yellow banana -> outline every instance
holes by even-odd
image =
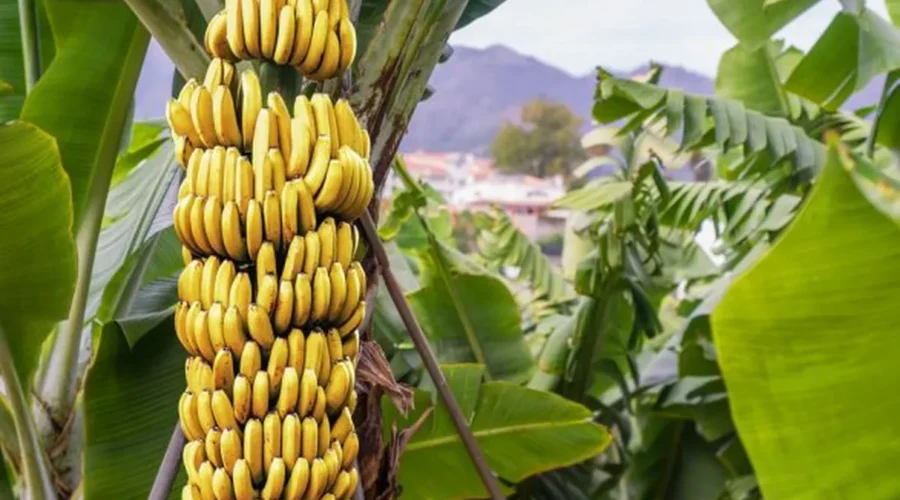
[[[326,340],[322,330],[316,329],[307,336],[306,343],[306,350],[304,364],[304,370],[314,370],[318,383],[323,383],[320,376],[320,367],[322,363],[322,359],[326,356]]]
[[[230,395],[233,387],[235,374],[234,373],[234,362],[232,354],[229,349],[223,349],[217,352],[213,364],[214,387],[218,390],[221,389]]]
[[[200,488],[201,496],[204,500],[215,500],[215,495],[213,489],[214,471],[216,470],[208,460],[199,466],[197,477],[197,486]]]
[[[329,359],[332,364],[336,364],[344,358],[342,338],[340,336],[336,328],[330,328],[326,334],[326,343]]]
[[[213,413],[212,406],[212,392],[207,390],[194,394],[194,399],[196,400],[197,412],[197,420],[200,425],[204,436],[208,433],[217,426]]]
[[[297,195],[296,191],[292,185],[288,184],[283,187],[280,192],[281,214],[281,231],[283,240],[286,244],[293,241],[299,230],[299,209]]]
[[[197,401],[192,393],[186,391],[182,396],[179,405],[179,416],[183,431],[187,439],[192,441],[202,438],[204,434],[198,418],[198,408]]]
[[[207,315],[208,311],[200,310],[195,316],[192,332],[195,344],[203,357],[209,362],[214,361],[215,353],[209,333]]]
[[[266,192],[274,188],[273,179],[272,164],[267,159],[269,148],[270,135],[276,133],[274,129],[274,117],[269,110],[263,109],[259,115],[254,140],[252,155],[252,161],[254,176],[254,187],[255,199],[262,201]]]
[[[201,303],[204,309],[208,309],[214,300],[215,288],[215,283],[220,265],[220,260],[214,256],[209,256],[204,262],[201,277]]]
[[[329,268],[334,261],[336,250],[336,228],[334,219],[331,217],[326,217],[320,225],[317,231],[319,238],[320,247],[319,256],[319,266]]]
[[[276,339],[271,349],[269,356],[268,364],[266,369],[268,374],[271,394],[276,395],[279,393],[284,372],[286,368],[289,355],[287,341],[282,337]]]
[[[339,326],[338,330],[343,338],[359,327],[365,315],[366,307],[366,301],[360,301],[356,309],[346,321]]]
[[[227,31],[226,36],[231,50],[239,59],[247,59],[249,55],[246,49],[244,38],[241,3],[241,0],[226,0],[226,21]]]
[[[204,214],[205,208],[204,199],[195,197],[190,209],[190,223],[189,223],[191,234],[195,243],[203,253],[209,255],[215,253],[207,238],[204,223]]]
[[[342,344],[342,351],[343,355],[351,359],[355,363],[360,350],[360,336],[358,330],[355,330],[345,337]]]
[[[198,354],[192,340],[187,335],[187,329],[185,325],[186,321],[185,319],[189,308],[188,303],[184,301],[180,301],[176,306],[174,317],[174,322],[176,334],[177,337],[187,352],[193,356]]]
[[[237,200],[236,194],[237,190],[237,177],[238,169],[237,165],[241,156],[239,150],[235,147],[229,147],[226,151],[223,182],[222,187],[222,198],[223,204]]]
[[[248,313],[249,333],[251,338],[258,343],[262,348],[267,350],[271,348],[275,340],[274,333],[269,318],[268,313],[266,309],[254,303],[250,305]]]
[[[259,0],[260,8],[260,49],[262,57],[266,59],[272,59],[274,55],[276,41],[278,28],[278,11],[276,7],[276,0]]]
[[[190,106],[191,99],[193,92],[199,85],[198,81],[194,78],[190,78],[181,89],[177,98],[177,101],[183,106],[185,110],[189,110]],[[199,145],[198,141],[195,145]]]
[[[292,325],[296,327],[301,327],[305,325],[309,319],[312,305],[312,289],[309,275],[305,274],[298,274],[294,283],[294,304],[292,318]]]
[[[347,146],[358,152],[359,148],[358,142],[359,126],[354,113],[349,103],[346,99],[340,98],[334,105],[334,109],[340,144],[340,146]]]
[[[311,368],[306,368],[303,372],[300,382],[300,386],[298,398],[297,412],[300,417],[305,417],[311,412],[315,404],[318,386],[317,381],[316,370]]]
[[[327,268],[323,267],[318,267],[315,272],[312,284],[313,288],[311,319],[312,322],[316,323],[326,320],[331,301],[331,295],[332,289]]]
[[[247,461],[243,458],[235,462],[234,468],[232,476],[233,477],[234,491],[236,500],[254,500],[256,497],[256,492],[253,487],[253,480],[251,471]]]
[[[301,94],[295,98],[294,107],[294,118],[300,120],[309,130],[310,149],[312,149],[319,134],[316,125],[314,112],[309,98],[305,95]],[[327,135],[328,131],[323,129],[322,134]]]
[[[351,224],[346,222],[341,222],[337,225],[336,238],[336,242],[335,261],[341,264],[342,268],[348,271],[353,255],[353,233]]]
[[[240,129],[238,124],[234,101],[230,90],[224,85],[217,86],[213,95],[213,113],[216,136],[220,144],[227,146],[238,146],[242,144]]]
[[[193,238],[190,228],[190,213],[194,200],[193,196],[189,195],[178,201],[174,210],[173,216],[174,228],[179,239],[194,253],[199,253],[199,248]]]
[[[344,453],[342,465],[343,468],[347,469],[351,468],[355,460],[359,450],[359,440],[355,431],[352,431],[344,441],[342,445]]]
[[[253,416],[260,419],[264,418],[268,411],[270,395],[270,387],[268,373],[261,370],[256,373],[253,381],[252,402],[251,410]]]
[[[332,485],[340,470],[340,463],[337,458],[335,451],[331,449],[329,449],[320,455],[326,465],[327,477],[327,485]]]
[[[167,103],[166,116],[169,125],[174,135],[179,136],[187,136],[189,143],[195,147],[202,145],[201,138],[194,125],[190,109],[190,102],[184,103],[176,99],[172,99]],[[196,88],[196,82],[194,84]]]
[[[303,119],[294,117],[290,122],[291,130],[291,152],[288,156],[288,162],[286,170],[286,178],[291,179],[300,177],[304,175],[308,169],[310,156],[310,146],[311,141],[310,130]]]
[[[305,256],[303,269],[303,273],[307,275],[312,279],[316,269],[319,265],[320,259],[320,246],[321,246],[318,233],[315,231],[310,231],[306,233],[305,240]]]
[[[223,332],[225,344],[232,350],[237,357],[242,358],[243,349],[248,339],[237,306],[232,305],[226,310],[223,325]]]
[[[266,415],[263,424],[264,435],[263,444],[263,464],[265,472],[268,476],[273,460],[281,456],[281,421],[277,413],[271,412]]]
[[[312,0],[313,9],[316,14],[323,11],[328,12],[329,8],[329,0]]]
[[[290,331],[287,337],[288,347],[288,366],[292,367],[296,370],[298,377],[302,374],[304,366],[305,350],[305,338],[302,330],[295,328]]]
[[[313,34],[314,16],[311,0],[295,0],[296,22],[296,30],[294,43],[290,63],[294,66],[300,66],[308,54]]]
[[[302,268],[305,255],[305,241],[303,237],[295,236],[292,239],[287,251],[281,277],[282,281],[288,281],[293,282]],[[287,186],[285,190],[292,190],[291,186]],[[281,215],[284,216],[284,208]]]
[[[352,414],[346,406],[340,410],[340,413],[331,429],[331,433],[332,439],[342,443],[354,428],[354,425],[352,419]]]
[[[215,146],[209,153],[210,157],[208,169],[207,189],[204,195],[210,197],[212,196],[221,197],[223,189],[226,151],[222,146]]]
[[[272,174],[272,190],[279,194],[284,187],[286,180],[286,167],[284,162],[284,158],[281,151],[277,148],[270,148],[270,149],[266,157],[266,162],[269,163],[269,169]]]
[[[208,52],[214,57],[229,60],[237,59],[230,49],[227,38],[227,21],[223,12],[219,12],[210,19],[205,35],[205,44]]]
[[[324,388],[320,385],[316,390],[316,400],[311,415],[314,420],[318,422],[325,418],[327,401],[327,397],[325,393]],[[327,384],[327,379],[320,378],[321,383]],[[323,363],[323,366],[327,364],[330,368],[330,362]],[[323,360],[328,359],[323,356]]]
[[[205,447],[207,459],[216,467],[222,467],[223,463],[220,448],[222,432],[217,429],[211,429],[207,434],[205,440]]]
[[[237,162],[235,197],[241,217],[245,215],[247,211],[249,202],[254,195],[255,181],[251,162],[246,157],[240,157]]]
[[[347,408],[349,409],[351,413],[355,411],[358,401],[358,397],[356,391],[352,390],[350,394],[346,403]]]
[[[328,413],[333,413],[340,409],[344,404],[348,396],[351,389],[351,374],[352,366],[348,367],[346,362],[340,362],[335,365],[326,388],[327,408]]]
[[[340,472],[334,482],[334,484],[332,487],[332,493],[336,499],[341,499],[345,497],[349,491],[350,479],[350,473],[344,470]]]
[[[266,240],[273,242],[276,248],[281,248],[281,226],[280,205],[277,193],[270,190],[265,193],[265,197],[263,201],[263,215]]]
[[[328,120],[329,134],[333,139],[331,143],[332,151],[332,158],[337,158],[340,147],[340,141],[335,112],[333,102],[329,94],[320,94],[325,104],[324,107],[327,112]]]
[[[366,274],[359,261],[355,261],[350,264],[351,269],[355,269],[360,282],[360,287],[364,295],[367,288]]]
[[[236,275],[236,269],[234,264],[231,260],[223,259],[220,264],[216,275],[214,284],[213,301],[221,304],[223,308],[227,308],[229,304],[229,296],[231,287]]]
[[[327,466],[323,459],[318,458],[311,460],[310,477],[309,483],[304,500],[313,500],[320,499],[322,495],[327,487],[328,479],[328,475]]]
[[[291,474],[285,489],[285,500],[302,500],[304,493],[306,493],[310,477],[310,466],[308,461],[304,457],[299,457],[291,468]]]
[[[308,232],[314,230],[316,226],[317,218],[313,197],[306,183],[302,180],[290,181],[297,194],[299,217],[299,234],[308,234]]]
[[[237,205],[234,201],[230,201],[225,204],[221,217],[222,244],[225,250],[225,254],[232,260],[241,262],[247,260],[247,251],[245,243],[241,233],[241,224],[239,210]]]
[[[244,458],[249,468],[251,475],[252,483],[257,484],[261,483],[264,477],[263,458],[263,428],[261,420],[253,418],[247,421],[244,431],[244,439],[243,446]]]
[[[256,265],[256,278],[257,286],[261,289],[266,275],[274,275],[277,271],[277,263],[274,245],[268,241],[264,241],[261,246],[257,254]]]
[[[251,199],[248,203],[246,218],[246,244],[248,254],[251,260],[255,261],[259,249],[263,241],[264,224],[263,219],[262,208],[259,200]]]
[[[330,448],[331,437],[330,422],[328,418],[323,418],[319,424],[318,437],[319,438],[318,449],[319,456],[323,456],[329,452],[335,453]]]
[[[256,73],[252,70],[244,70],[241,75],[241,129],[243,141],[243,146],[245,151],[251,151],[253,144],[258,116],[262,107],[262,94],[260,81]],[[241,0],[243,5],[250,4],[252,5],[256,0]]]
[[[190,303],[200,301],[202,296],[204,264],[202,260],[196,259],[189,262],[178,279],[178,295],[181,299]]]
[[[280,500],[286,479],[287,472],[284,460],[281,458],[275,458],[267,471],[267,478],[261,496],[261,500]]]
[[[343,500],[348,500],[356,492],[358,485],[359,478],[358,473],[356,468],[352,468],[349,472],[350,479],[348,489],[348,493]]]
[[[255,386],[256,382],[255,378],[261,369],[262,363],[262,354],[260,346],[255,341],[248,340],[242,349],[242,353],[239,359],[239,373],[246,377],[254,383],[253,394],[254,403],[259,396]],[[266,406],[268,403],[268,399],[266,396]]]
[[[281,448],[282,456],[288,469],[292,469],[300,455],[301,429],[301,422],[295,413],[291,413],[284,416],[282,427],[282,441]]]
[[[311,38],[308,49],[303,60],[300,64],[300,70],[306,75],[313,73],[320,65],[324,56],[328,38],[328,26],[329,22],[327,12],[322,11],[316,14],[313,26]]]
[[[332,78],[336,76],[340,61],[340,41],[335,31],[328,31],[325,51],[322,60],[318,69],[308,77],[311,79],[322,81]]]
[[[252,388],[249,379],[240,373],[234,380],[233,388],[234,410],[235,418],[239,424],[245,424],[250,414],[252,399]]]
[[[310,99],[310,104],[317,131],[321,135],[327,135],[330,140],[329,146],[331,155],[335,156],[340,144],[340,139],[337,134],[336,125],[333,129],[330,122],[330,109],[333,105],[329,96],[323,93],[315,93]]]
[[[258,0],[240,0],[243,33],[245,49],[254,59],[259,59],[262,55],[260,49],[260,8]]]
[[[301,426],[301,435],[302,439],[301,446],[301,452],[304,459],[311,461],[317,457],[318,451],[318,424],[315,419],[308,417],[303,419]]]
[[[345,168],[344,172],[343,187],[339,199],[333,208],[333,211],[346,217],[352,210],[354,202],[360,196],[360,190],[363,186],[363,173],[359,167],[357,162],[358,156],[349,146],[342,146],[339,152],[339,158]]]
[[[364,159],[368,160],[370,156],[370,152],[371,144],[370,135],[366,129],[361,129],[361,137],[360,141],[362,148],[361,154]]]
[[[214,473],[213,478],[213,488],[216,500],[234,500],[234,493],[231,480],[226,471],[222,468],[217,468]]]
[[[202,355],[199,346],[195,337],[194,328],[195,330],[196,319],[202,311],[202,305],[198,302],[192,302],[185,316],[185,335],[188,341],[197,353]]]
[[[189,192],[193,195],[197,195],[197,192],[199,180],[199,169],[206,151],[199,149],[195,149],[191,154],[187,162],[184,184],[189,184]],[[208,163],[206,168],[208,169]]]
[[[273,325],[274,329],[277,334],[284,334],[290,329],[294,303],[294,284],[290,281],[283,280],[279,282],[278,295],[273,317]]]
[[[219,58],[213,58],[209,64],[202,84],[211,92],[218,86],[222,84],[223,72],[223,60]]]
[[[348,290],[346,276],[343,267],[340,263],[336,262],[330,268],[329,276],[331,285],[331,299],[327,315],[327,319],[332,322],[336,322],[342,309],[344,304],[348,297]]]
[[[340,71],[345,71],[352,65],[356,56],[357,48],[357,37],[355,29],[351,22],[348,18],[344,17],[340,21],[338,31],[338,37],[340,41],[340,58],[339,67]]]
[[[240,431],[233,429],[227,429],[222,431],[220,443],[220,451],[224,469],[230,474],[234,474],[234,469],[236,464],[241,458],[243,454]]]
[[[276,92],[270,92],[267,97],[267,106],[274,119],[275,128],[273,132],[277,134],[277,143],[280,150],[282,161],[282,174],[284,173],[284,160],[290,158],[292,149],[291,136],[291,116],[286,104],[280,94]],[[285,176],[282,175],[282,183]]]
[[[290,6],[285,6],[281,8],[278,21],[278,30],[273,59],[276,64],[282,65],[286,64],[290,61],[295,37],[296,18],[294,8]]]
[[[178,135],[173,133],[174,152],[174,156],[179,164],[184,168],[188,163],[188,161],[194,150],[194,147],[186,135]]]
[[[216,138],[213,111],[212,97],[210,92],[206,87],[200,86],[192,93],[191,105],[190,109],[194,128],[199,135],[202,144],[209,149],[216,145]]]
[[[227,60],[223,60],[222,65],[222,85],[231,88],[234,80],[235,70],[236,69],[233,63]]]
[[[334,31],[338,24],[341,18],[343,0],[330,0],[328,3],[329,25],[329,31]]]
[[[295,410],[297,403],[297,399],[299,395],[299,374],[293,367],[287,366],[284,370],[281,386],[276,405],[276,409],[280,417],[284,418]]]
[[[181,499],[184,500],[204,500],[198,486],[194,484],[187,484],[182,488]]]
[[[182,453],[182,461],[190,482],[196,483],[200,467],[205,459],[205,446],[203,440],[195,439],[185,444]]]
[[[233,282],[229,296],[229,305],[236,306],[241,318],[241,322],[245,328],[248,324],[248,312],[250,303],[252,300],[252,287],[249,276],[245,271],[237,274]]]
[[[215,196],[210,196],[206,201],[203,214],[205,234],[210,245],[218,255],[228,255],[227,250],[224,244],[222,229],[222,221],[223,207],[219,197]]]
[[[237,424],[234,415],[234,410],[230,400],[224,390],[217,390],[213,393],[212,400],[212,407],[216,422],[220,429],[237,429]]]

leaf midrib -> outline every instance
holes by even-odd
[[[515,432],[541,430],[589,424],[592,422],[585,419],[579,419],[559,422],[541,422],[525,424],[520,424],[496,428],[492,428],[472,431],[476,439],[508,434]],[[457,433],[452,433],[448,435],[419,441],[411,441],[406,448],[407,452],[425,448],[441,446],[461,441]]]

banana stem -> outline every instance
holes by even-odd
[[[15,368],[4,331],[0,327],[0,378],[7,383],[10,409],[16,429],[26,490],[34,500],[39,500],[56,498],[56,494],[50,474],[49,461],[39,440],[32,420],[31,420],[22,386]]]
[[[33,0],[18,0],[19,19],[26,90],[29,94],[38,79],[41,71],[40,56],[40,42],[37,17],[36,4]]]
[[[403,292],[390,267],[390,263],[384,247],[377,233],[374,221],[367,210],[360,219],[364,235],[374,254],[386,286],[392,299],[435,386],[443,403],[448,410],[455,427],[478,473],[492,500],[504,499],[498,483],[489,466],[484,455],[477,442],[440,368],[437,360],[420,326],[417,321]]]
[[[181,461],[181,453],[185,443],[185,438],[180,425],[177,421],[161,464],[159,468],[151,490],[147,500],[166,500],[168,497],[173,484],[178,472]]]

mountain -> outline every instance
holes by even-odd
[[[497,45],[483,49],[455,46],[451,59],[437,67],[429,83],[436,93],[417,107],[401,149],[405,151],[462,152],[486,154],[495,133],[504,122],[517,120],[521,106],[531,99],[542,97],[564,103],[584,119],[586,129],[590,123],[590,112],[596,80],[595,74],[576,76],[529,56],[524,55],[504,46]],[[163,115],[166,101],[170,97],[173,67],[155,41],[151,46],[137,86],[135,115],[137,119],[157,118]],[[666,65],[661,81],[662,86],[702,95],[712,95],[715,81],[704,75],[681,67]],[[852,109],[877,102],[882,82],[876,81],[851,98],[845,108]],[[628,76],[646,72],[647,66],[617,73]]]

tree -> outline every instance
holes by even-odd
[[[505,170],[541,177],[558,174],[568,175],[571,169],[585,158],[585,153],[580,144],[579,128],[582,121],[565,105],[544,99],[537,99],[527,103],[523,108],[521,114],[521,125],[506,122],[497,134],[491,146],[491,152],[496,165]]]

